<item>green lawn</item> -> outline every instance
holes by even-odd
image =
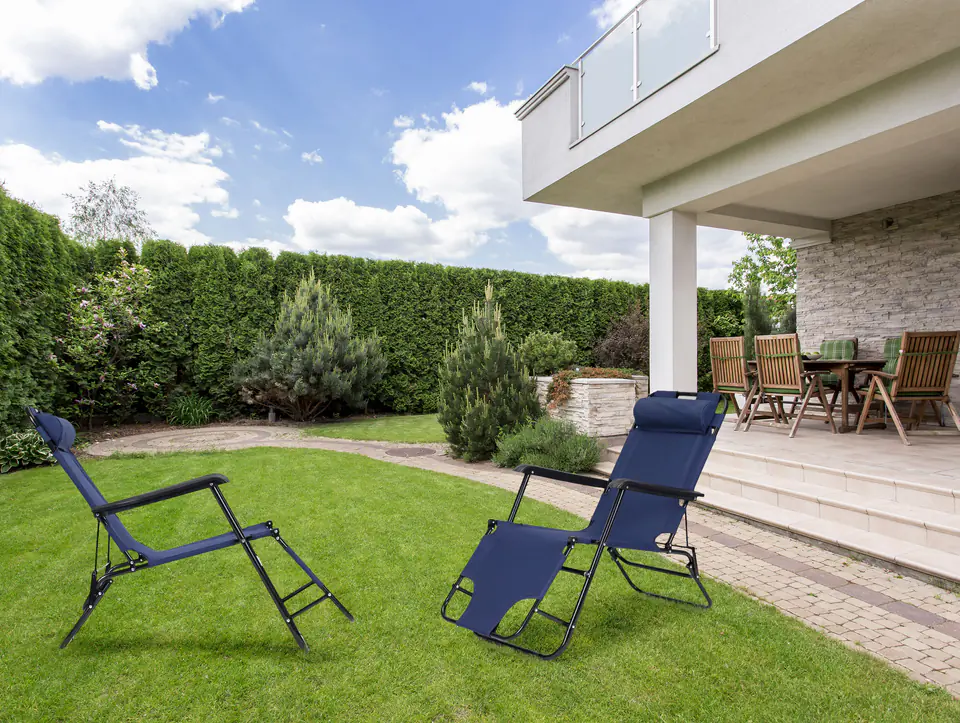
[[[73,644],[62,652],[56,647],[78,614],[91,562],[94,525],[88,509],[60,469],[50,467],[0,477],[0,631],[0,720],[340,721],[603,720],[656,721],[960,721],[960,704],[938,689],[921,686],[875,659],[848,649],[736,591],[708,581],[717,605],[710,612],[691,609],[634,594],[605,558],[570,647],[558,661],[544,662],[486,643],[439,618],[439,605],[491,518],[507,515],[512,494],[465,480],[344,454],[310,450],[253,449],[245,451],[90,461],[86,467],[110,500],[218,470],[233,479],[223,490],[244,525],[273,519],[286,538],[358,618],[352,625],[326,603],[298,619],[312,651],[304,655],[296,647],[241,550],[235,547],[119,579]],[[154,547],[222,532],[227,528],[210,494],[200,493],[124,514],[130,529]],[[296,569],[271,540],[262,540],[257,550],[283,593],[300,585]],[[577,527],[576,517],[528,500],[519,516],[527,522]],[[563,586],[546,609],[559,613],[573,590]],[[655,579],[647,582],[671,593],[681,581]]]
[[[320,424],[306,429],[305,433],[310,436],[315,436],[363,441],[377,441],[407,443],[442,443],[446,441],[441,427],[435,414],[401,415]]]

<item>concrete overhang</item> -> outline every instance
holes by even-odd
[[[524,197],[530,201],[641,216],[676,208],[697,212],[701,224],[771,233],[775,227],[794,238],[822,238],[831,218],[905,199],[897,188],[846,200],[836,181],[820,194],[808,186],[811,178],[822,184],[825,172],[838,173],[849,183],[868,179],[881,168],[888,174],[901,169],[916,182],[917,198],[959,186],[956,144],[930,169],[929,162],[938,158],[937,144],[953,143],[960,124],[954,112],[960,105],[960,55],[950,52],[960,48],[960,3],[956,0],[808,0],[720,0],[720,48],[717,53],[590,136],[579,140],[574,128],[578,78],[575,69],[566,66],[519,110],[523,121]],[[846,130],[826,139],[833,147],[793,158],[783,154],[777,132],[795,125],[794,131],[820,112],[824,121],[836,108],[845,111]],[[770,155],[778,167],[745,169],[738,155],[745,149]],[[710,188],[704,185],[702,174],[712,163],[731,177]],[[925,173],[911,160],[910,147],[923,152]],[[887,124],[870,114],[900,108]],[[889,80],[886,97],[865,92]],[[773,181],[772,174],[792,165],[795,170]],[[940,102],[928,94],[940,83]],[[863,118],[872,118],[878,122],[857,127]],[[909,89],[913,80],[923,81],[923,88]],[[912,116],[909,112],[917,97],[922,99]],[[812,164],[800,174],[798,165]],[[859,109],[861,101],[875,107]],[[915,80],[906,74],[917,68]]]

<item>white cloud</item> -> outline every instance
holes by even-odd
[[[145,155],[150,156],[203,163],[212,163],[211,159],[221,157],[223,152],[218,146],[210,146],[210,135],[206,131],[189,137],[174,133],[168,133],[158,130],[142,130],[139,125],[122,126],[100,120],[97,125],[101,131],[121,135],[120,143]]]
[[[481,95],[485,95],[488,93],[489,87],[487,83],[483,81],[473,81],[464,89],[470,90],[477,93]]]
[[[294,231],[293,244],[301,251],[313,250],[379,258],[432,258],[449,256],[447,240],[438,233],[437,224],[422,211],[414,206],[399,206],[392,210],[358,205],[352,200],[338,198],[323,202],[308,202],[300,198],[290,205],[284,218]]]
[[[522,79],[517,82],[515,89],[515,97],[520,97],[524,95],[525,87],[524,81]]]
[[[319,164],[323,163],[323,159],[317,150],[309,152],[303,152],[301,155],[301,159],[306,162],[312,165],[315,164]]]
[[[393,126],[396,128],[404,129],[412,127],[415,123],[414,119],[411,117],[402,115],[397,117],[393,121]]]
[[[255,120],[251,120],[250,123],[252,127],[261,132],[268,135],[274,136],[278,135],[276,131],[264,126]]]
[[[255,217],[258,222],[268,222],[269,218],[261,214],[257,214]]]
[[[394,141],[389,156],[398,179],[422,208],[409,203],[392,209],[366,206],[345,198],[313,202],[300,198],[288,207],[285,219],[293,229],[292,246],[298,249],[384,258],[402,258],[434,261],[464,259],[485,244],[503,238],[503,231],[513,224],[527,222],[544,237],[548,251],[571,268],[570,274],[643,282],[648,280],[649,222],[639,218],[522,202],[520,124],[513,115],[522,101],[503,104],[493,98],[444,114],[439,125],[404,129]],[[742,254],[745,243],[740,233],[700,228],[699,283],[723,288],[733,260]]]
[[[211,211],[211,216],[217,218],[236,219],[240,216],[238,209],[229,207],[221,209],[215,209]]]
[[[229,195],[223,184],[230,179],[228,174],[214,164],[205,134],[183,136],[155,131],[141,131],[136,125],[125,128],[109,123],[101,123],[101,130],[121,135],[120,141],[135,154],[127,158],[106,158],[75,161],[22,144],[8,143],[0,145],[0,177],[13,195],[34,202],[45,211],[62,217],[69,213],[69,200],[64,197],[64,193],[74,193],[91,181],[101,182],[115,177],[118,184],[131,187],[141,195],[141,206],[158,235],[189,245],[208,242],[210,238],[196,227],[201,218],[194,206],[211,204],[219,209],[229,209]]]
[[[258,209],[261,205],[261,201],[258,199],[253,199],[252,205]]]
[[[422,113],[421,116],[422,121],[428,125],[436,124],[437,120],[436,118],[425,113]]]
[[[252,238],[251,237],[242,242],[230,242],[223,244],[238,253],[250,248],[259,248],[266,249],[272,256],[276,257],[280,252],[292,250],[289,244],[271,239]]]
[[[288,131],[285,129],[281,128],[280,130],[287,138],[292,139],[294,138],[293,134],[292,134]]]
[[[224,116],[220,118],[220,122],[225,125],[229,127],[237,127],[241,125],[239,121],[229,117]]]
[[[641,283],[649,281],[649,223],[646,219],[570,208],[554,207],[532,219],[530,224],[546,238],[548,250],[558,258],[576,269],[576,274],[592,278],[607,278]],[[742,256],[746,249],[746,241],[742,233],[719,229],[698,227],[698,285],[712,288],[725,288],[734,260]]]
[[[571,37],[568,33],[561,33],[557,39],[557,44],[560,45],[564,44],[570,41]]]
[[[208,91],[208,95],[206,101],[211,104],[215,104],[225,99],[225,95],[216,95]]]
[[[165,0],[148,4],[139,0],[18,0],[4,4],[3,21],[0,25],[0,78],[18,85],[34,85],[52,77],[60,77],[72,81],[84,81],[96,78],[133,82],[141,89],[148,90],[158,85],[156,71],[147,58],[150,44],[168,42],[198,17],[205,16],[214,24],[228,14],[241,12],[256,0]]]

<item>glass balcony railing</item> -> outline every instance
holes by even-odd
[[[580,73],[579,138],[587,136],[686,72],[718,49],[717,32],[717,0],[644,0],[582,55],[576,63]]]

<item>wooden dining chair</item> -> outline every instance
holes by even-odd
[[[818,399],[834,434],[837,430],[832,413],[832,406],[828,404],[820,373],[804,370],[798,334],[755,336],[759,391],[768,401],[775,415],[778,411],[787,422],[789,416],[784,412],[783,399],[801,397],[802,402],[793,422],[789,437],[794,438],[814,396]],[[747,431],[753,422],[758,404],[754,407],[747,421]]]
[[[745,339],[741,336],[737,337],[711,338],[710,343],[710,353],[713,384],[713,391],[729,397],[738,416],[735,431],[739,431],[742,425],[746,420],[753,406],[762,403],[755,373],[751,373],[748,367],[745,351]],[[738,395],[744,395],[744,405],[742,410],[737,399]]]
[[[949,392],[960,346],[960,331],[947,332],[904,332],[900,341],[899,354],[894,371],[867,371],[869,384],[857,428],[857,434],[861,434],[866,424],[884,423],[883,417],[871,417],[871,406],[877,394],[881,396],[884,408],[894,423],[904,445],[910,446],[904,426],[896,409],[896,402],[911,402],[910,426],[918,426],[924,415],[915,418],[918,403],[921,411],[928,402],[938,411],[937,404],[944,404],[949,411],[958,430],[960,430],[960,416],[950,399]]]

